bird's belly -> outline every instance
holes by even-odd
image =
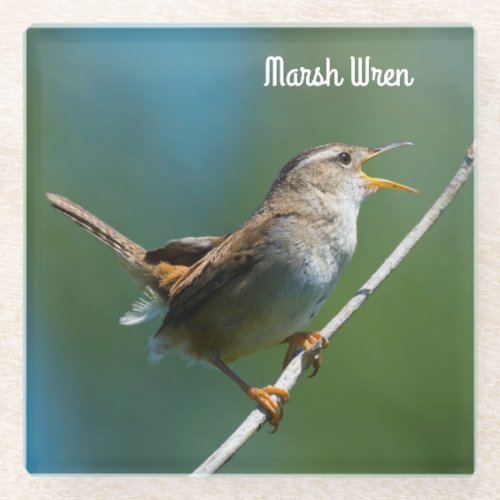
[[[328,297],[336,283],[338,274],[335,269],[330,269],[318,279],[308,270],[278,266],[263,266],[260,270],[254,268],[251,274],[243,275],[208,299],[191,318],[184,322],[182,330],[178,337],[183,336],[185,352],[199,358],[209,358],[215,355],[229,362],[284,341],[288,336],[304,328],[319,310]]]

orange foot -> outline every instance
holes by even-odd
[[[307,350],[317,342],[322,341],[322,348],[324,349],[329,346],[329,341],[325,338],[321,336],[320,332],[298,332],[288,337],[285,341],[290,343],[290,345],[285,356],[283,364],[283,368],[286,368],[296,354],[297,347]],[[319,352],[315,357],[312,365],[313,365],[314,370],[310,377],[313,377],[318,371],[321,365],[321,355]]]
[[[254,400],[269,413],[269,421],[274,427],[275,432],[283,416],[282,405],[272,398],[271,395],[278,395],[283,399],[283,403],[286,403],[289,399],[289,394],[287,390],[272,386],[267,386],[263,388],[250,388],[246,391],[249,397]]]

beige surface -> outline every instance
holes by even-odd
[[[498,388],[500,368],[500,332],[497,309],[500,299],[500,207],[499,203],[500,171],[497,160],[500,118],[499,94],[500,30],[500,5],[496,0],[444,2],[406,2],[402,0],[386,2],[340,1],[262,1],[248,2],[212,1],[209,7],[201,0],[176,1],[138,0],[92,0],[71,4],[61,0],[29,1],[1,0],[0,52],[1,56],[0,115],[1,139],[0,148],[0,248],[2,253],[0,298],[2,323],[0,334],[0,462],[2,470],[0,485],[0,498],[197,498],[218,498],[230,495],[237,498],[259,498],[265,494],[278,498],[388,498],[500,498],[500,392]],[[29,476],[24,469],[23,392],[23,192],[23,32],[31,23],[156,23],[161,21],[167,23],[321,22],[338,23],[397,22],[402,23],[469,22],[477,29],[477,129],[479,140],[477,187],[477,391],[477,446],[476,471],[473,476],[455,477],[382,477],[311,476],[273,477],[218,477],[194,479],[170,476]]]

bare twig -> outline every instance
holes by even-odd
[[[354,296],[324,328],[321,333],[323,337],[327,339],[331,338],[350,317],[397,266],[438,218],[454,198],[471,173],[474,165],[474,145],[471,145],[460,168],[443,192],[417,225],[408,234],[385,261]],[[212,474],[225,464],[266,421],[266,414],[261,408],[255,408],[232,435],[204,462],[194,471],[192,475],[201,475]],[[290,391],[300,377],[308,368],[321,347],[319,343],[310,349],[301,353],[293,359],[274,385]]]

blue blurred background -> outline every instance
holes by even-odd
[[[156,248],[169,239],[190,235],[220,235],[235,229],[263,199],[280,167],[303,149],[328,142],[375,146],[398,141],[413,141],[416,146],[388,153],[366,166],[369,174],[403,182],[420,190],[419,196],[386,190],[371,197],[361,209],[357,253],[333,295],[309,327],[319,330],[356,291],[430,206],[457,169],[473,136],[473,32],[471,28],[224,28],[149,28],[145,29],[31,28],[27,34],[27,404],[26,421],[27,467],[30,472],[191,472],[231,433],[254,406],[229,379],[214,369],[198,365],[186,368],[186,361],[175,353],[155,368],[147,364],[145,344],[158,325],[120,326],[117,320],[137,297],[137,289],[103,245],[49,207],[44,192],[55,192],[73,199],[146,248]],[[473,471],[473,184],[469,181],[450,208],[370,300],[334,337],[317,378],[301,380],[293,391],[278,433],[272,435],[262,429],[222,470],[227,473],[468,473]],[[370,56],[378,67],[407,67],[415,78],[413,87],[353,87],[347,82],[340,88],[263,88],[265,57],[282,55],[289,67],[323,65],[326,57],[347,77],[350,56]],[[233,369],[253,386],[272,384],[279,374],[286,346],[279,346],[236,362]]]

